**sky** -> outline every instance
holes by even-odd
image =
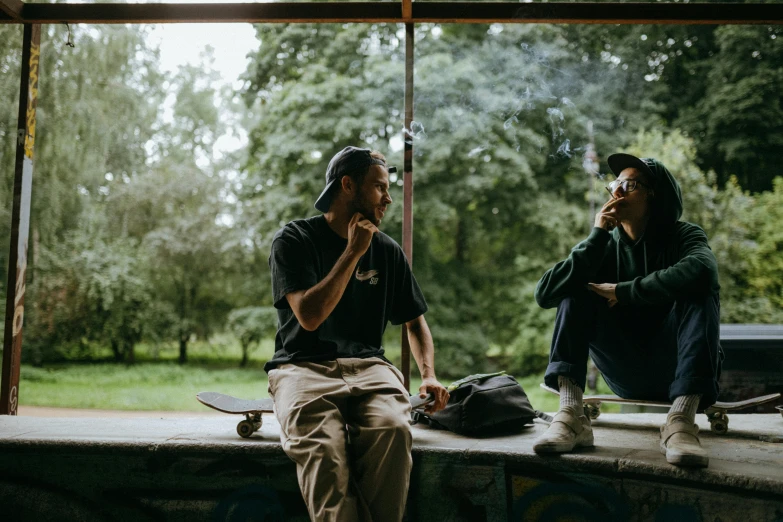
[[[238,88],[241,84],[239,77],[246,70],[248,62],[247,54],[259,48],[253,25],[244,23],[202,24],[159,24],[154,26],[150,38],[149,43],[160,47],[160,68],[164,71],[175,72],[179,66],[187,64],[202,65],[201,56],[207,46],[212,46],[215,59],[213,67],[222,76],[218,84],[230,84]],[[228,132],[216,141],[213,154],[219,156],[226,152],[235,150],[246,145],[247,139],[246,133],[229,128]],[[164,105],[164,116],[170,110],[174,100],[171,96]],[[205,157],[202,162],[209,162]]]
[[[200,55],[208,45],[214,49],[215,61],[214,67],[219,71],[226,82],[235,82],[246,69],[248,53],[258,48],[258,44],[252,24],[159,24],[154,27],[151,37],[151,43],[159,43],[161,52],[161,69],[175,71],[178,66],[188,63],[196,65],[201,63]]]

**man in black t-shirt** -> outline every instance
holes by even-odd
[[[434,349],[431,335],[423,315],[427,310],[426,302],[399,245],[377,229],[389,204],[389,174],[384,157],[378,152],[348,146],[333,157],[326,171],[326,187],[314,205],[325,215],[290,222],[274,236],[270,258],[274,304],[278,311],[279,324],[273,358],[265,366],[281,432],[282,448],[296,464],[300,487],[312,521],[400,521],[404,511],[411,465],[410,405],[402,374],[383,357],[382,339],[387,323],[407,324],[411,349],[423,377],[419,394],[433,393],[435,400],[428,408],[431,413],[445,407],[449,394],[434,375]]]

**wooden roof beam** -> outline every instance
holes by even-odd
[[[413,7],[413,19],[417,22],[460,23],[549,23],[572,24],[777,24],[783,23],[783,4],[707,3],[677,3],[671,2],[641,3],[604,3],[577,2],[530,3],[492,2],[485,3],[441,2],[414,2]]]
[[[99,3],[81,4],[55,3],[51,4],[37,3],[24,5],[23,19],[29,23],[56,23],[60,22],[77,23],[123,24],[132,23],[229,23],[233,22],[256,23],[291,23],[402,22],[401,4],[393,2],[333,2],[323,3],[301,2],[276,3],[197,3],[175,4],[156,3],[134,4],[103,4]]]
[[[10,20],[16,22],[22,22],[21,14],[24,4],[21,0],[0,0],[0,14],[4,20]]]
[[[12,15],[0,23],[86,23],[91,24],[229,22],[258,23],[422,23],[549,23],[594,24],[783,24],[783,4],[705,3],[612,3],[580,2],[576,3],[456,2],[310,2],[199,4],[113,4],[23,3],[18,0],[0,0],[4,14],[15,13],[21,3],[21,19]]]

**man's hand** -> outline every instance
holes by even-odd
[[[592,283],[588,283],[588,290],[592,291],[608,300],[608,306],[611,307],[615,306],[617,304],[616,289],[616,284],[605,283],[597,284]]]
[[[611,199],[611,200],[604,204],[600,211],[596,214],[594,226],[609,231],[613,230],[618,225],[617,214],[617,205],[624,199],[622,198]]]
[[[424,411],[429,414],[444,409],[449,399],[449,393],[445,387],[434,378],[428,378],[423,380],[419,390],[420,397],[425,398],[427,394],[432,394],[435,400],[427,405]]]
[[[363,255],[369,248],[373,236],[378,230],[374,224],[365,218],[362,214],[357,212],[352,217],[348,225],[348,249],[358,255]]]

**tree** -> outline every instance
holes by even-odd
[[[439,352],[439,366],[454,374],[480,370],[486,362],[484,355],[491,342],[505,343],[514,338],[516,311],[507,304],[517,299],[517,288],[526,275],[513,261],[524,247],[541,241],[529,227],[537,220],[539,183],[573,197],[559,180],[571,166],[564,135],[582,135],[584,118],[565,94],[578,89],[565,90],[557,97],[545,84],[560,60],[567,60],[560,29],[549,27],[516,27],[497,32],[483,26],[451,28],[428,34],[426,25],[417,45],[423,56],[417,60],[417,118],[426,124],[408,131],[408,139],[416,140],[416,186],[415,269],[430,304],[431,323]],[[260,233],[256,243],[267,251],[273,232],[287,220],[312,214],[312,203],[322,188],[325,165],[333,151],[353,142],[388,152],[401,120],[402,76],[401,36],[393,26],[294,26],[259,26],[258,33],[263,42],[248,72],[247,102],[259,116],[251,135],[250,155],[246,164],[249,190],[242,193],[248,220]],[[519,44],[541,40],[550,59],[532,60],[517,51]],[[384,229],[399,241],[400,206],[393,206]],[[399,152],[389,152],[390,162],[399,164]],[[401,200],[396,183],[392,197]]]
[[[16,142],[16,134],[17,128],[21,62],[22,32],[22,25],[0,25],[0,84],[0,96],[7,102],[0,106],[0,168],[4,174],[0,189],[0,241],[10,237],[10,233],[13,183],[13,174],[15,166]],[[5,249],[10,240],[0,243],[0,259],[4,268],[7,264],[7,253]],[[0,285],[4,289],[6,282],[5,277]]]
[[[176,316],[176,338],[179,344],[179,362],[187,362],[187,344],[193,336],[207,337],[216,327],[221,327],[226,316],[233,306],[230,302],[229,275],[239,269],[239,232],[231,222],[230,204],[224,197],[227,183],[220,175],[220,163],[213,157],[212,148],[221,131],[213,86],[214,75],[192,66],[184,66],[172,82],[177,87],[172,121],[161,125],[156,141],[157,147],[146,171],[130,177],[127,183],[118,185],[116,194],[112,198],[112,226],[116,233],[137,239],[146,256],[147,263],[144,268],[152,285],[154,299],[167,304]]]
[[[741,186],[754,192],[771,189],[775,171],[774,151],[778,150],[783,140],[783,109],[778,88],[783,79],[783,52],[780,41],[783,33],[778,26],[708,26],[702,25],[576,26],[567,28],[574,41],[589,60],[596,58],[620,65],[613,75],[618,82],[608,83],[601,96],[617,98],[613,105],[621,110],[614,118],[623,125],[627,144],[637,128],[661,126],[681,130],[685,135],[694,138],[697,165],[704,171],[714,171],[719,185],[723,186],[732,176],[736,176]]]
[[[271,306],[267,261],[272,234],[287,221],[311,215],[329,157],[345,145],[357,144],[385,151],[391,164],[402,166],[402,139],[413,141],[415,181],[414,268],[430,305],[428,316],[436,342],[439,374],[459,376],[488,367],[487,349],[500,354],[505,367],[522,374],[545,365],[553,315],[536,307],[531,295],[539,276],[587,234],[591,222],[586,201],[597,197],[582,161],[591,138],[601,159],[622,148],[661,158],[685,187],[686,217],[706,228],[721,268],[724,321],[780,321],[779,238],[772,228],[781,190],[772,184],[781,134],[779,33],[777,27],[649,26],[560,26],[529,24],[416,25],[416,122],[402,133],[404,56],[402,27],[384,24],[277,24],[256,26],[261,43],[246,72],[245,115],[237,114],[238,93],[216,93],[209,52],[204,67],[187,66],[165,80],[157,69],[157,51],[145,44],[146,29],[121,26],[72,29],[76,49],[65,47],[65,28],[53,25],[44,33],[30,254],[29,319],[25,335],[42,360],[66,351],[84,355],[97,343],[113,344],[115,357],[129,360],[137,340],[177,340],[184,363],[189,341],[225,327],[230,310]],[[0,73],[0,89],[9,100],[17,96],[21,27],[0,25]],[[217,139],[226,129],[219,119],[222,110],[236,115],[232,125],[250,126],[248,152],[223,157],[214,152]],[[0,108],[0,167],[13,169],[16,104]],[[402,178],[392,177],[393,204],[382,229],[400,242]],[[0,208],[10,209],[11,177],[0,185]],[[0,231],[9,237],[8,215]]]
[[[252,345],[260,343],[264,339],[274,338],[278,325],[277,310],[273,307],[246,307],[232,310],[228,317],[228,323],[229,329],[240,342],[242,350],[242,358],[239,366],[244,368],[247,364],[249,359],[249,352]]]
[[[773,183],[773,190],[756,196],[750,211],[749,228],[752,232],[752,237],[755,248],[754,254],[749,261],[749,266],[747,278],[748,284],[744,301],[753,307],[750,320],[767,323],[783,323],[783,250],[783,236],[780,225],[783,221],[783,177],[776,177]]]
[[[127,254],[128,245],[119,245],[115,250],[105,239],[106,226],[96,221],[112,180],[127,178],[146,160],[144,145],[151,136],[162,92],[162,80],[155,66],[157,54],[145,45],[145,29],[122,26],[107,27],[99,31],[76,28],[72,30],[73,49],[64,45],[66,38],[65,27],[51,26],[42,33],[37,125],[28,271],[28,297],[26,309],[25,344],[34,348],[30,353],[40,362],[56,355],[59,349],[72,345],[84,352],[90,342],[106,335],[107,315],[93,313],[109,303],[105,289],[97,291],[105,281],[136,283],[132,275],[112,270],[113,265],[102,263],[104,257],[119,262]],[[123,331],[133,322],[125,313],[126,309],[110,319]],[[10,187],[8,183],[0,192],[5,208],[10,208]],[[85,264],[111,273],[84,273]],[[7,215],[0,227],[7,239],[10,219]],[[18,40],[11,39],[12,49],[21,49],[21,32]],[[3,148],[1,165],[6,165],[6,150],[13,154],[13,150]],[[1,76],[13,78],[18,91],[18,73]],[[113,294],[110,299],[114,305],[124,300]],[[2,49],[2,60],[8,60],[6,49]],[[2,250],[3,263],[7,265],[6,250]],[[12,121],[4,112],[0,121]],[[20,62],[11,53],[12,59],[4,63]],[[16,113],[16,105],[6,109]],[[10,32],[12,28],[4,27],[0,31]]]

